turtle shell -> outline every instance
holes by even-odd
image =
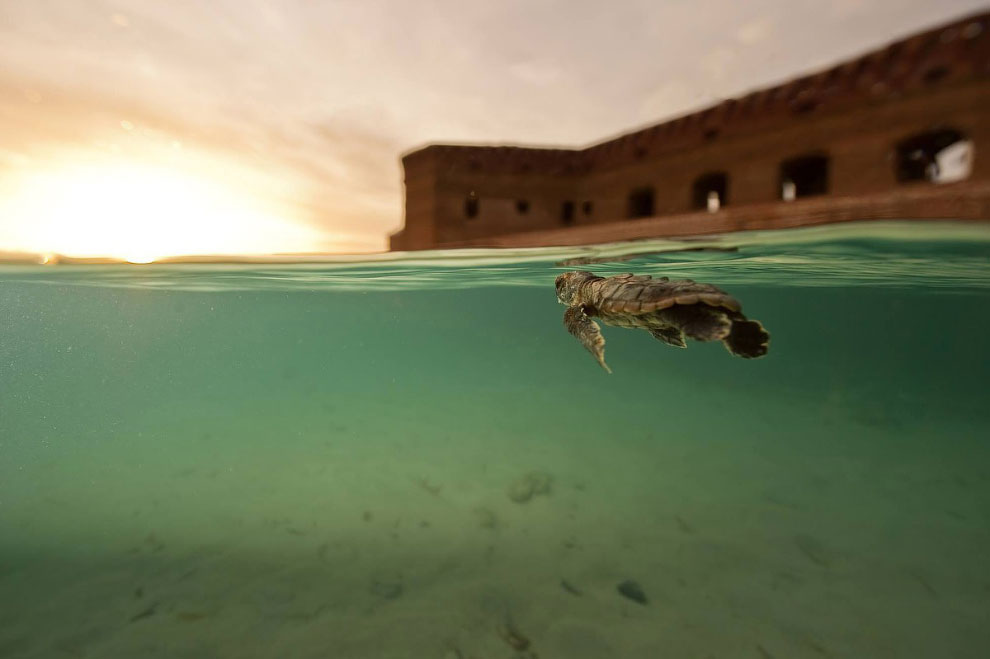
[[[710,284],[698,283],[692,280],[681,280],[671,281],[666,277],[654,279],[649,275],[624,274],[607,278],[598,282],[599,301],[598,310],[603,313],[630,314],[637,315],[650,313],[677,305],[694,305],[699,303],[714,307],[720,307],[735,312],[741,312],[741,304],[722,290]]]

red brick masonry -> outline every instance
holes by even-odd
[[[990,183],[975,183],[965,182],[945,186],[917,188],[908,191],[848,197],[821,197],[795,201],[786,205],[778,202],[726,209],[714,214],[700,212],[540,231],[523,232],[470,240],[443,247],[525,247],[582,245],[654,238],[718,234],[736,231],[782,229],[852,221],[901,220],[990,220]]]

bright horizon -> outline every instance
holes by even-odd
[[[825,66],[908,34],[984,8],[981,2],[950,0],[937,7],[920,0],[775,3],[763,0],[741,6],[726,1],[654,3],[650,0],[627,0],[605,9],[597,3],[554,0],[466,5],[449,0],[416,5],[380,0],[358,5],[324,2],[192,3],[25,1],[0,4],[0,251],[150,261],[172,256],[381,251],[403,220],[400,154],[430,142],[464,142],[580,146]]]

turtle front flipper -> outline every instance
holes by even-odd
[[[683,331],[678,328],[670,327],[658,328],[654,327],[647,330],[657,339],[671,346],[681,348],[686,348],[686,344]]]
[[[564,324],[568,332],[575,336],[594,357],[599,364],[609,373],[611,372],[604,359],[604,349],[605,341],[600,331],[599,325],[586,314],[581,306],[571,306],[566,309],[564,316]]]

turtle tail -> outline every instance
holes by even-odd
[[[739,314],[732,317],[732,328],[723,341],[728,351],[734,355],[746,358],[756,358],[764,356],[768,350],[769,335],[760,322],[748,319]]]

